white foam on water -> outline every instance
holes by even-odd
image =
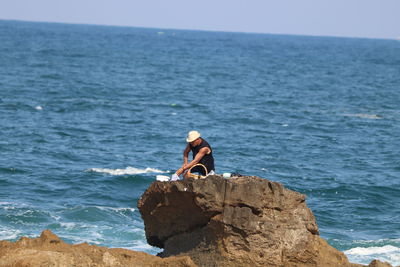
[[[131,249],[141,251],[151,250],[155,248],[153,247],[147,243],[143,241],[139,240],[138,240],[134,242],[134,244],[131,248]]]
[[[128,166],[127,168],[123,169],[118,169],[98,168],[93,168],[86,170],[90,172],[108,173],[106,174],[117,175],[132,175],[136,174],[155,173],[164,173],[167,171],[164,171],[153,168],[147,167],[149,168],[141,169],[137,168]]]
[[[57,221],[58,221],[62,218],[60,216],[56,215],[54,215],[50,214],[50,217]]]
[[[39,105],[35,107],[35,109],[41,111],[39,110],[43,110],[43,107]]]
[[[101,206],[94,206],[97,208],[101,210],[109,210],[118,212],[122,212],[127,211],[134,212],[135,210],[135,208],[128,208],[130,207],[122,208],[123,207],[119,208],[115,207]]]
[[[4,209],[5,210],[12,210],[16,208],[17,207],[13,206],[13,203],[7,202],[0,202],[0,208]]]
[[[150,245],[146,242],[141,240],[136,240],[132,242],[132,245],[126,246],[120,246],[120,248],[137,251],[142,251],[154,255],[162,251],[163,250],[158,248]]]
[[[61,221],[60,226],[68,230],[70,230],[76,228],[77,224],[76,226],[76,223],[70,222],[62,222]]]
[[[66,226],[66,231],[67,230],[83,230],[85,231],[80,231],[75,233],[69,232],[61,234],[62,238],[70,239],[71,240],[73,244],[77,244],[86,242],[90,244],[101,245],[104,241],[104,236],[102,235],[102,231],[108,228],[109,230],[109,227],[104,227],[102,226],[100,227],[96,225],[90,225],[83,223],[61,223]],[[71,227],[70,229],[68,228],[67,227]]]
[[[386,245],[381,247],[358,247],[354,248],[344,251],[348,258],[349,258],[350,262],[364,264],[369,264],[372,260],[377,259],[381,261],[388,262],[394,266],[400,265],[400,248],[395,246],[390,245]]]
[[[73,244],[87,243],[91,244],[100,245],[101,243],[100,241],[93,239],[89,237],[84,237],[73,235],[63,235],[63,238],[67,238],[71,240],[73,240]]]
[[[0,240],[7,240],[16,239],[21,233],[21,231],[13,229],[1,227],[0,230]]]
[[[369,114],[361,113],[357,113],[355,114],[342,114],[345,116],[351,117],[355,117],[369,119],[381,119],[383,118],[375,114]]]
[[[0,202],[0,208],[6,210],[13,210],[23,208],[29,208],[29,206],[28,205],[24,203],[10,202]]]
[[[368,240],[353,240],[352,242],[354,247],[358,247],[357,246],[365,248],[372,247],[381,247],[387,245],[391,245],[398,246],[398,243],[400,243],[400,238],[394,238],[396,239],[390,238],[382,238],[384,239]],[[337,239],[335,239],[335,241],[340,241]]]
[[[23,208],[28,207],[28,205],[24,203],[12,202],[0,202],[0,206],[4,206],[18,208]]]

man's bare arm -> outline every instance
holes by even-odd
[[[188,164],[184,164],[180,169],[176,171],[176,173],[178,176],[184,172],[185,170],[189,169],[195,165],[201,160],[204,155],[209,153],[210,151],[211,150],[207,147],[202,147],[204,148],[200,149],[195,158]]]
[[[183,157],[183,164],[180,169],[179,169],[175,172],[178,176],[182,174],[186,169],[185,167],[188,165],[188,157],[190,150],[190,146],[188,143],[185,149],[184,148]]]
[[[190,150],[190,146],[188,143],[183,153],[183,165],[186,165],[188,162],[188,157]]]
[[[204,148],[201,148],[194,159],[188,164],[184,167],[185,170],[190,168],[195,165],[202,159],[204,155],[208,154],[210,151],[211,150],[207,147],[202,147]]]

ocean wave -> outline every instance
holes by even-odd
[[[98,168],[93,168],[86,170],[90,172],[108,173],[106,174],[117,175],[132,175],[137,174],[156,173],[164,173],[167,171],[164,171],[153,168],[148,167],[144,169],[141,169],[133,167],[128,167],[124,169],[118,169]]]
[[[24,203],[8,202],[0,202],[0,208],[6,210],[19,210],[23,209],[25,210],[33,207],[31,207]]]
[[[21,233],[21,231],[20,230],[12,229],[4,227],[0,227],[0,240],[10,240],[17,239]]]
[[[116,212],[121,214],[130,213],[135,211],[135,208],[127,208],[129,207],[124,208],[120,207],[122,208],[115,207],[101,206],[94,206],[94,207],[104,211],[109,211]]]
[[[388,262],[394,266],[400,265],[400,248],[392,245],[386,245],[381,247],[357,247],[344,251],[344,252],[348,257],[351,262],[363,264],[369,264],[372,260],[376,259]]]
[[[148,244],[148,243],[141,240],[137,240],[133,242],[133,246],[126,249],[131,249],[136,251],[140,251],[155,250],[155,248]]]
[[[96,206],[97,208],[106,210],[110,210],[119,212],[123,212],[127,211],[134,212],[135,210],[135,208],[122,208],[110,207],[100,206]]]
[[[97,245],[102,245],[102,238],[103,236],[101,234],[94,231],[93,231],[86,233],[87,236],[71,234],[65,234],[61,237],[68,240],[70,240],[75,244],[87,243]]]
[[[382,238],[384,239],[370,240],[353,240],[352,243],[356,245],[360,245],[364,247],[374,247],[388,245],[396,245],[394,246],[400,245],[400,238],[391,239],[387,238]]]
[[[382,119],[382,117],[375,114],[369,114],[361,113],[358,113],[354,114],[343,114],[343,116],[354,117],[369,119]]]
[[[56,221],[61,227],[68,226],[67,229],[74,225],[63,224],[65,219],[69,222],[81,222],[73,227],[79,228],[86,227],[86,225],[82,225],[82,223],[87,223],[92,224],[95,222],[99,222],[101,221],[105,223],[110,222],[115,223],[113,222],[130,221],[138,214],[135,214],[136,209],[128,207],[120,207],[98,206],[74,206],[61,211],[58,215],[61,217]]]
[[[97,224],[93,224],[77,221],[70,221],[64,222],[60,221],[52,223],[47,225],[46,228],[54,230],[55,232],[70,233],[84,232],[87,233],[89,229],[91,230],[94,228],[98,228]]]
[[[67,229],[67,230],[71,230],[77,228],[77,224],[73,222],[61,222],[59,223],[60,227]],[[85,228],[89,228],[87,227],[82,227]],[[82,228],[81,226],[80,228]]]
[[[90,244],[130,249],[143,251],[154,254],[159,252],[159,250],[153,248],[152,246],[148,245],[144,238],[145,234],[143,229],[133,226],[116,229],[114,224],[96,225],[80,222],[62,222],[55,225],[51,225],[56,231],[62,239],[68,242],[76,244],[86,242]],[[111,240],[112,240],[112,244],[105,242]]]

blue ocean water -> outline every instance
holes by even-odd
[[[15,240],[22,236],[38,236],[43,229],[50,229],[70,243],[85,242],[112,247],[123,247],[156,254],[158,250],[146,244],[142,220],[136,207],[138,199],[158,174],[169,175],[181,165],[186,133],[193,129],[200,131],[213,147],[217,173],[235,172],[267,178],[307,195],[307,204],[315,214],[322,236],[333,246],[346,253],[352,262],[369,263],[374,257],[400,265],[400,138],[400,41],[390,40],[294,36],[191,31],[0,21],[0,239]]]

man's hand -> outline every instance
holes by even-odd
[[[181,175],[185,170],[189,169],[200,161],[205,154],[209,153],[210,149],[207,147],[203,147],[198,153],[194,159],[189,163],[184,163],[181,168],[176,171],[177,176],[178,175]]]
[[[189,164],[183,164],[181,168],[176,171],[176,173],[178,176],[182,174],[187,168],[187,165]]]

